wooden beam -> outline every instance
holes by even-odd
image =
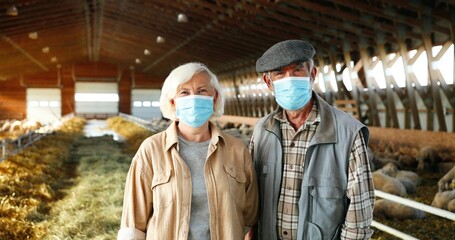
[[[427,15],[431,16],[431,17],[443,20],[449,20],[450,22],[450,14],[447,12],[445,12],[435,8],[431,8],[423,5],[421,1],[398,0],[392,0],[394,1],[386,0],[381,0],[382,2],[387,4],[397,6],[395,7],[402,8],[412,10],[413,10],[420,13],[420,14]]]
[[[49,71],[49,70],[44,64],[39,61],[24,49],[15,42],[12,40],[7,36],[0,33],[0,36],[3,40],[11,45],[17,50],[34,63],[38,66],[43,70],[45,71]]]
[[[368,13],[375,16],[388,19],[393,22],[397,21],[402,24],[412,27],[417,27],[421,29],[423,28],[422,23],[418,19],[405,16],[401,15],[398,16],[394,14],[384,14],[384,8],[378,8],[377,4],[375,6],[354,0],[332,0],[332,2],[342,5],[349,8],[353,8],[354,5],[356,10],[357,9]],[[442,33],[446,35],[450,35],[449,29],[439,26],[433,26],[435,31]]]
[[[99,61],[100,54],[101,48],[101,42],[103,34],[104,5],[104,0],[95,0],[94,8],[93,23],[93,32],[94,32],[92,36],[93,38],[93,60],[95,61]]]
[[[368,85],[368,92],[369,106],[368,117],[370,121],[369,125],[374,126],[381,126],[377,107],[375,89],[377,89],[377,84],[373,82],[370,76],[369,71],[371,71],[370,66],[371,61],[368,55],[366,47],[363,43],[359,49],[360,53],[360,58],[363,63],[363,67],[365,74],[366,81]]]
[[[363,92],[363,87],[358,77],[358,73],[356,72],[351,64],[352,59],[350,54],[351,48],[352,47],[348,44],[344,44],[344,59],[346,66],[348,69],[352,87],[352,91],[351,91],[353,99],[356,101],[356,105],[358,114],[358,119],[362,121],[363,115],[362,117],[361,107],[360,109],[361,101],[360,103],[361,92]],[[353,79],[354,75],[355,76],[357,77]]]
[[[390,67],[389,60],[386,54],[384,43],[379,40],[379,41],[377,48],[379,55],[379,57],[383,64],[383,72],[386,84],[386,99],[387,104],[386,121],[386,127],[399,128],[400,128],[397,114],[394,96],[394,92],[391,87],[392,83],[391,77],[387,75],[387,71]],[[381,37],[378,37],[378,39],[381,39]]]
[[[85,22],[87,38],[87,44],[86,42],[88,55],[90,61],[93,61],[94,57],[93,42],[92,34],[93,30],[92,31],[91,16],[91,11],[88,2],[85,2],[84,4],[85,16]]]
[[[322,34],[326,33],[328,28],[335,28],[338,33],[333,35],[338,35],[338,38],[349,39],[353,42],[356,42],[354,38],[350,38],[351,35],[361,34],[365,36],[368,36],[373,39],[375,33],[373,29],[369,28],[356,28],[344,22],[333,20],[329,18],[318,17],[314,16],[321,12],[328,9],[317,4],[307,3],[298,3],[300,7],[305,8],[310,12],[309,16],[302,14],[302,9],[298,9],[288,5],[291,3],[285,3],[289,6],[285,6],[282,4],[274,4],[267,1],[263,1],[260,3],[271,9],[275,9],[280,11],[284,15],[288,15],[293,17],[294,24],[298,25],[302,25],[306,26],[313,31],[316,30]],[[335,14],[335,15],[340,13],[334,13],[334,11],[329,11]],[[387,39],[391,40],[394,38],[389,38]]]
[[[420,119],[417,110],[417,105],[415,97],[414,89],[412,86],[412,78],[410,77],[411,71],[410,73],[411,66],[409,66],[409,61],[408,52],[405,41],[401,38],[398,43],[400,52],[396,55],[400,55],[402,60],[405,82],[406,95],[402,98],[403,102],[407,102],[406,104],[404,103],[403,104],[406,110],[404,118],[405,129],[411,129],[411,115],[413,120],[415,129],[421,129]]]
[[[432,67],[433,63],[432,48],[431,39],[429,34],[422,34],[424,46],[426,52],[428,63],[428,69],[430,85],[434,104],[433,106],[436,111],[436,115],[438,120],[439,126],[439,131],[447,131],[445,120],[444,113],[442,106],[442,101],[439,92],[439,87],[437,83],[437,79],[435,75],[434,71]],[[429,117],[429,129],[433,130],[433,116]]]

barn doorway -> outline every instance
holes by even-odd
[[[57,121],[61,118],[61,89],[57,88],[27,88],[26,94],[27,108],[27,119],[31,120],[35,120],[45,124]]]
[[[117,83],[93,82],[75,82],[75,111],[76,115],[90,119],[93,118],[97,118],[104,119],[109,117],[118,115],[119,104],[118,85]]]
[[[132,104],[131,109],[131,113],[133,116],[148,120],[154,119],[162,117],[160,110],[159,100],[161,91],[156,89],[133,89],[131,98]]]

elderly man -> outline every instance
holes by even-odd
[[[259,184],[260,200],[260,215],[258,233],[260,239],[369,239],[373,232],[370,228],[374,204],[374,191],[371,171],[367,155],[367,148],[369,133],[367,127],[349,115],[331,106],[311,90],[317,73],[313,60],[315,51],[312,45],[303,40],[288,40],[277,43],[267,50],[256,62],[256,70],[262,74],[263,80],[274,94],[279,107],[275,111],[261,119],[256,125],[251,141],[250,148],[255,164]]]

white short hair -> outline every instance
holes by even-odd
[[[214,106],[214,112],[211,117],[211,119],[223,115],[224,111],[224,99],[221,87],[217,78],[204,64],[196,62],[191,62],[182,65],[174,69],[165,80],[162,87],[161,91],[160,102],[160,109],[162,113],[163,117],[167,118],[171,120],[176,120],[175,110],[172,106],[171,101],[177,94],[177,90],[180,85],[188,81],[195,75],[199,73],[204,72],[208,74],[210,78],[211,85],[215,90],[218,95],[217,100]]]

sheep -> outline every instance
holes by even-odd
[[[393,158],[381,157],[376,156],[374,159],[375,167],[376,165],[377,169],[381,168],[388,164],[388,163],[392,163],[396,165],[397,166],[401,166],[401,163]]]
[[[33,119],[29,120],[27,120],[22,123],[22,127],[25,131],[27,133],[31,131],[34,131],[44,126],[43,125],[41,122],[40,122]]]
[[[421,183],[421,178],[415,173],[411,171],[401,170],[398,169],[397,166],[392,163],[389,163],[381,169],[382,173],[397,180],[402,183],[405,188],[407,193],[410,194],[415,193],[416,191],[417,186]]]
[[[376,200],[373,213],[375,217],[377,216],[381,216],[390,219],[396,219],[400,220],[409,219],[421,219],[425,217],[425,212],[421,211],[421,210],[406,206],[405,205],[390,201],[391,200],[382,199],[378,199],[380,200]]]
[[[418,162],[416,158],[418,154],[419,150],[418,148],[407,146],[400,146],[398,151],[399,153],[398,160],[401,165],[402,168],[411,169],[416,169],[418,164]]]
[[[419,152],[417,156],[418,166],[417,165],[417,170],[421,171],[425,169],[430,169],[431,171],[435,171],[438,164],[438,163],[442,161],[442,160],[435,148],[431,147],[423,147]]]
[[[443,175],[447,173],[454,167],[455,167],[455,161],[444,161],[446,162],[442,162],[438,164],[438,173],[441,173]],[[455,157],[454,158],[455,160]]]
[[[9,130],[10,133],[14,132],[18,132],[23,130],[22,127],[22,122],[18,120],[13,121],[10,125]]]
[[[242,135],[247,136],[251,136],[253,130],[254,129],[249,126],[250,125],[245,124],[242,124],[239,128],[240,131]]]
[[[11,122],[7,120],[5,121],[4,121],[1,128],[0,127],[0,132],[8,132],[10,128],[11,124]]]
[[[399,196],[404,196],[407,194],[405,186],[398,180],[385,174],[380,170],[377,170],[373,172],[373,183],[376,189],[392,194]]]
[[[448,204],[447,206],[447,210],[451,212],[455,212],[455,199],[452,199]]]
[[[410,169],[414,169],[416,168],[418,164],[417,160],[413,157],[409,155],[400,155],[398,159],[398,161],[402,166],[402,167]]]
[[[439,192],[444,192],[442,191],[450,190],[455,188],[455,165],[451,170],[444,175],[438,182],[438,186]]]
[[[445,191],[436,193],[436,194],[431,204],[434,208],[435,207],[447,210],[453,212],[455,212],[455,190],[450,190],[452,191]]]

